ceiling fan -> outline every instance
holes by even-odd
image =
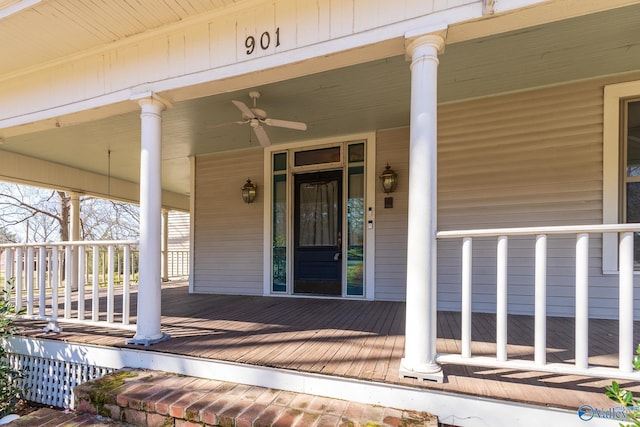
[[[269,118],[264,110],[257,108],[257,100],[261,94],[257,91],[252,91],[248,93],[253,102],[253,108],[248,107],[244,102],[233,100],[232,103],[242,112],[242,120],[233,122],[237,124],[249,124],[253,130],[261,146],[266,147],[270,146],[271,142],[265,130],[262,125],[272,126],[305,131],[307,127],[306,123]]]

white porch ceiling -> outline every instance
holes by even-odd
[[[97,0],[90,2],[74,0],[22,0],[8,2],[7,7],[0,3],[0,58],[11,58],[11,61],[0,61],[0,76],[13,72],[35,66],[93,48],[98,47],[161,27],[219,11],[241,3],[246,4],[247,0],[179,0],[145,1]],[[33,5],[15,13],[6,15],[12,8],[19,8],[21,2]]]
[[[240,112],[230,103],[234,98],[249,103],[248,90],[258,90],[263,94],[258,103],[271,117],[306,122],[309,129],[305,132],[273,128],[266,129],[274,144],[405,126],[409,125],[410,83],[409,65],[402,56],[377,61],[234,92],[180,102],[163,114],[163,188],[183,194],[189,191],[189,156],[258,146],[248,126],[233,125],[211,128],[218,124],[239,120]],[[599,76],[640,70],[640,35],[637,24],[640,20],[640,3],[627,7],[479,39],[448,45],[440,59],[439,80],[439,102],[450,102]],[[30,156],[106,175],[137,182],[139,170],[139,115],[135,112],[88,123],[6,138],[0,149]],[[155,17],[131,25],[149,28],[173,20],[186,19],[200,10],[228,5],[230,1],[190,1],[194,9],[190,11],[173,10],[183,1],[165,1]],[[83,48],[106,42],[110,37],[122,37],[125,26],[112,26],[106,21],[117,20],[123,11],[113,5],[113,14],[90,31],[93,35]],[[42,62],[46,62],[48,46],[40,38],[33,49],[43,49]],[[78,2],[53,1],[48,7],[65,4],[70,8]],[[0,19],[0,37],[14,32],[5,29]],[[17,59],[24,68],[30,59],[26,55]],[[145,11],[141,10],[130,18],[134,20]],[[2,64],[2,72],[13,66]],[[110,35],[104,27],[119,33]]]

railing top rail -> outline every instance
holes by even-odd
[[[51,242],[29,243],[12,243],[0,244],[0,248],[34,247],[51,247],[58,246],[56,247],[65,246],[108,246],[110,245],[127,246],[139,245],[139,241],[133,240],[101,240],[97,241],[69,241]]]
[[[436,234],[437,239],[465,238],[466,237],[488,237],[511,236],[559,234],[605,233],[640,232],[640,223],[634,224],[603,224],[563,226],[530,227],[510,228],[480,229],[441,231]]]

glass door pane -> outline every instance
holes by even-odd
[[[364,167],[350,167],[348,177],[347,223],[347,237],[348,241],[347,254],[347,295],[354,296],[362,296],[364,293],[364,234],[365,227],[364,174]]]

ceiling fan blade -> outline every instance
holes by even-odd
[[[252,125],[255,134],[261,146],[266,147],[270,146],[271,142],[263,127],[261,126],[257,126],[253,127]]]
[[[233,124],[237,124],[241,125],[247,123],[247,121],[232,121],[230,122],[221,123],[214,125],[209,125],[205,127],[208,129],[213,129],[228,126]]]
[[[256,118],[256,116],[246,104],[240,101],[232,100],[232,103],[242,112],[243,116],[243,118],[247,118],[251,119]]]
[[[307,127],[306,123],[275,119],[268,118],[264,120],[264,123],[270,126],[280,127],[299,130],[306,131]]]

